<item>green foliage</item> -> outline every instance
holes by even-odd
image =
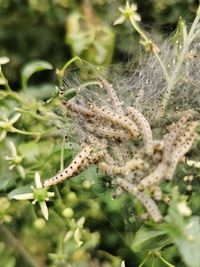
[[[63,267],[94,267],[154,266],[199,267],[200,258],[199,193],[199,169],[191,166],[180,166],[177,171],[175,181],[162,185],[166,200],[172,199],[169,204],[159,202],[158,205],[164,216],[164,221],[159,224],[149,222],[141,216],[144,210],[140,203],[127,193],[116,199],[112,199],[113,191],[111,187],[112,178],[98,171],[94,164],[85,171],[62,184],[54,187],[50,192],[40,187],[34,178],[38,171],[42,181],[51,177],[68,165],[81,149],[78,134],[75,130],[73,120],[62,106],[58,97],[59,93],[58,88],[61,84],[65,72],[73,62],[77,66],[83,62],[78,56],[95,64],[106,66],[127,54],[137,52],[138,40],[137,31],[143,38],[143,44],[148,51],[156,52],[152,41],[135,25],[136,32],[130,37],[128,22],[116,28],[112,25],[117,16],[117,7],[125,1],[107,1],[103,0],[85,1],[75,1],[61,0],[57,1],[31,0],[20,6],[16,0],[0,1],[0,76],[0,217],[0,267],[34,266]],[[148,23],[156,23],[152,30],[159,34],[170,23],[173,27],[180,16],[190,19],[194,15],[195,1],[183,0],[185,1],[138,1],[138,11],[149,28]],[[183,19],[180,19],[173,41],[177,44],[177,56],[186,39],[187,27]],[[199,161],[199,140],[197,140],[189,155],[194,161]],[[65,94],[66,101],[77,96],[77,88],[72,87]],[[165,132],[165,121],[158,128],[156,133]],[[184,182],[182,178],[189,175],[193,176],[193,181]],[[178,184],[180,193],[174,189],[174,183]],[[52,70],[57,68],[56,76]],[[92,86],[91,82],[83,86]],[[25,201],[16,201],[21,197]],[[66,61],[73,56],[72,60]]]
[[[31,62],[25,65],[22,70],[21,77],[22,90],[24,90],[24,92],[27,88],[27,84],[29,79],[34,73],[39,72],[43,70],[51,70],[53,68],[51,64],[47,62],[43,61],[33,61],[35,62]]]

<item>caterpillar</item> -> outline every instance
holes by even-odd
[[[85,127],[88,131],[93,133],[94,132],[100,137],[111,139],[120,140],[130,140],[132,138],[131,134],[124,132],[123,130],[110,128],[102,126],[96,126],[96,127],[91,124],[92,125],[88,124]]]
[[[60,172],[56,175],[51,178],[48,179],[43,182],[43,187],[47,187],[58,184],[59,183],[74,175],[78,170],[81,171],[84,167],[91,152],[92,152],[94,148],[92,145],[88,145],[90,146],[85,147],[75,158],[64,170]],[[85,160],[86,158],[86,162]]]
[[[143,169],[141,170],[149,168],[149,164],[144,161],[145,160],[139,159],[133,158],[133,159],[127,162],[125,166],[127,166],[125,167],[131,171],[138,169]]]
[[[170,155],[172,148],[172,146],[175,141],[183,128],[183,127],[188,120],[191,116],[191,113],[189,112],[185,114],[184,114],[174,126],[175,127],[172,127],[170,131],[166,136],[164,139],[163,159],[164,160],[166,161],[166,163],[169,163]]]
[[[140,131],[144,141],[145,145],[145,152],[148,156],[152,156],[153,154],[153,138],[151,128],[147,120],[142,114],[141,112],[140,112],[136,109],[132,107],[128,107],[127,110],[127,111],[133,118],[139,128]]]
[[[138,184],[138,189],[140,190],[144,190],[145,188],[158,183],[160,181],[165,177],[167,169],[167,165],[163,162],[161,162],[153,172],[147,176],[142,179]]]
[[[91,104],[90,107],[92,111],[96,113],[103,118],[109,120],[115,124],[116,124],[129,131],[133,136],[133,137],[137,137],[139,134],[138,128],[135,124],[135,123],[131,121],[128,117],[120,115],[112,111],[106,107],[105,106],[99,107],[93,104]]]
[[[154,151],[159,151],[157,152],[163,151],[164,144],[162,140],[153,140],[153,145]]]
[[[112,175],[113,173],[114,175],[117,174],[127,175],[127,170],[126,168],[112,165],[110,165],[104,162],[100,162],[98,165],[98,166],[100,170]]]
[[[162,221],[162,216],[155,202],[150,197],[146,195],[142,192],[138,191],[137,186],[133,184],[132,184],[126,180],[118,177],[117,182],[122,188],[130,193],[136,197],[143,205],[147,211],[152,220],[157,223]]]
[[[123,108],[122,110],[122,105],[118,98],[118,97],[114,89],[113,90],[113,86],[104,78],[100,76],[98,78],[101,84],[106,91],[113,107],[116,111],[118,114],[123,115],[124,115]]]
[[[153,198],[157,201],[160,201],[162,198],[162,192],[160,187],[159,186],[155,186],[155,185],[151,187],[150,190],[153,194]]]
[[[183,156],[189,151],[194,141],[197,136],[196,132],[195,134],[194,132],[186,142],[185,144],[184,144],[173,152],[171,159],[171,164],[167,170],[167,174],[165,178],[166,180],[170,180],[172,179],[178,163]]]
[[[189,160],[187,158],[186,163],[187,165],[191,167],[198,168],[200,168],[200,161],[197,161]]]
[[[62,102],[64,106],[68,109],[73,112],[75,112],[84,116],[89,117],[93,117],[96,115],[90,110],[89,110],[86,108],[80,105],[78,105],[72,101],[67,101],[63,100]]]
[[[173,147],[174,150],[179,148],[184,145],[184,144],[187,140],[194,132],[197,126],[198,126],[198,122],[196,121],[192,122],[188,123],[188,124],[185,129],[182,130],[178,139],[174,142]]]

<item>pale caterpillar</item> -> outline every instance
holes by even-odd
[[[121,115],[125,115],[124,114],[122,107],[122,106],[114,89],[113,90],[113,86],[110,83],[109,84],[107,80],[100,76],[99,75],[99,80],[103,87],[106,91],[113,107],[116,112]]]
[[[99,80],[102,86],[106,91],[111,102],[111,104],[114,109],[118,114],[123,116],[124,114],[124,112],[122,108],[122,103],[120,102],[118,97],[112,85],[105,79],[99,76]],[[103,126],[102,129],[101,128],[99,132],[97,128],[96,134],[97,133],[98,135],[99,133],[105,135],[103,134],[107,135],[105,137],[114,139],[119,140],[130,140],[131,138],[131,134],[124,133],[123,131],[115,129],[110,130],[110,131],[103,129]],[[118,155],[121,155],[118,158],[121,165],[125,163],[123,162],[128,158],[128,153],[126,147],[120,147],[121,153],[118,152]],[[116,149],[115,149],[116,151],[118,150]]]
[[[81,171],[84,167],[85,163],[86,165],[85,159],[87,160],[91,152],[92,152],[94,148],[92,145],[88,145],[90,146],[85,147],[75,158],[64,170],[60,172],[56,175],[51,178],[48,179],[43,182],[43,187],[48,187],[56,184],[61,182],[74,175],[78,170]]]
[[[185,114],[184,114],[175,125],[171,128],[169,133],[168,133],[164,139],[163,159],[164,160],[168,163],[169,163],[170,155],[172,148],[172,146],[175,141],[179,135],[185,124],[191,116],[190,112],[189,112]]]
[[[100,137],[111,139],[120,140],[130,140],[132,138],[131,134],[127,133],[124,131],[119,129],[115,129],[102,126],[94,126],[91,124],[86,124],[85,127],[87,131],[94,133]]]
[[[182,130],[179,137],[173,145],[173,149],[175,150],[179,148],[184,145],[184,144],[189,137],[190,139],[190,137],[194,132],[199,123],[196,121],[192,122],[188,123],[188,124],[185,129]]]
[[[152,191],[153,197],[156,201],[160,201],[162,198],[162,192],[160,187],[155,185],[150,188],[151,193]]]
[[[133,118],[139,128],[141,134],[143,138],[145,146],[145,153],[149,156],[151,156],[153,153],[153,138],[151,128],[147,120],[142,114],[141,112],[140,112],[136,109],[132,107],[128,107],[127,110],[127,111]]]
[[[166,180],[171,180],[176,169],[176,167],[181,158],[189,151],[194,141],[197,136],[197,134],[195,133],[193,133],[188,140],[186,140],[185,144],[184,144],[176,150],[173,153],[171,157],[171,164],[167,170],[167,175],[165,177]]]
[[[105,106],[101,107],[99,107],[93,104],[90,104],[90,109],[91,107],[92,111],[97,113],[101,117],[111,121],[112,122],[131,132],[131,135],[132,133],[133,137],[137,137],[139,134],[138,128],[135,124],[135,123],[131,121],[128,117],[120,115],[112,111],[106,107]]]
[[[161,162],[153,172],[141,180],[138,185],[138,189],[141,190],[142,190],[150,186],[158,183],[165,177],[167,170],[167,165],[163,162]]]
[[[137,186],[133,184],[132,184],[126,180],[118,177],[117,182],[122,188],[130,193],[136,197],[143,205],[154,222],[158,223],[158,222],[162,221],[162,216],[156,204],[150,197],[146,195],[142,192],[138,191]]]
[[[126,175],[127,173],[127,169],[125,167],[121,167],[113,165],[110,165],[104,162],[100,162],[98,165],[98,166],[100,170],[105,172],[109,174],[119,174]]]
[[[164,144],[162,140],[153,140],[153,145],[154,151],[159,151],[157,152],[163,151]]]
[[[89,110],[86,108],[80,105],[78,105],[72,101],[63,101],[63,105],[69,109],[70,110],[79,114],[83,115],[84,116],[93,117],[96,115],[90,110]]]
[[[125,167],[131,171],[138,169],[143,169],[141,170],[149,168],[149,164],[144,161],[145,160],[139,159],[133,158],[133,159],[127,162],[125,166]]]
[[[186,159],[186,162],[188,166],[196,168],[200,168],[200,161],[198,161],[190,160]]]

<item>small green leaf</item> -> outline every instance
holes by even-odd
[[[131,247],[134,252],[137,252],[145,250],[149,251],[150,250],[159,250],[163,247],[171,243],[171,241],[168,237],[166,233],[166,231],[157,229],[155,228],[151,228],[143,226],[138,230],[138,231],[136,234],[135,239],[134,239]]]
[[[76,96],[77,93],[75,89],[70,89],[66,91],[64,95],[64,99],[67,100],[68,100]]]
[[[22,89],[25,91],[27,87],[27,84],[29,79],[34,73],[39,72],[45,70],[49,70],[53,69],[53,66],[48,62],[40,60],[36,61],[33,61],[25,65],[22,70],[21,77]]]
[[[31,193],[32,191],[30,187],[31,186],[22,186],[24,187],[20,187],[16,189],[15,189],[8,194],[8,198],[11,199],[13,199],[13,195],[14,196],[27,193]]]

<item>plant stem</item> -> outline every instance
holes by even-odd
[[[16,107],[18,108],[15,108],[15,110],[21,113],[24,113],[29,115],[34,118],[38,120],[44,121],[48,121],[48,119],[39,115],[35,114],[32,112],[28,110],[25,110],[21,108]]]
[[[177,76],[178,76],[181,69],[181,67],[188,52],[190,46],[194,38],[195,34],[195,30],[200,19],[200,17],[197,15],[192,25],[189,33],[184,43],[183,44],[183,48],[180,54],[180,56],[176,65],[173,71],[173,73],[169,80],[169,82],[163,98],[162,105],[162,112],[164,112],[169,101],[171,94],[172,91],[175,85],[177,80]]]
[[[161,253],[157,254],[157,255],[160,259],[161,261],[165,263],[165,265],[167,265],[169,267],[175,267],[175,266],[171,264],[163,258],[160,254]]]
[[[60,170],[61,172],[64,168],[64,147],[65,137],[63,137],[61,149],[60,162]]]
[[[134,28],[138,33],[144,40],[144,41],[148,43],[152,43],[153,44],[152,42],[146,35],[140,27],[132,18],[131,16],[130,19],[129,17],[131,23]],[[166,80],[167,81],[169,80],[169,76],[166,68],[160,57],[159,53],[154,49],[152,51],[156,57],[158,61],[159,62],[161,67]]]
[[[29,266],[34,267],[41,267],[41,266],[37,261],[25,248],[20,242],[6,226],[2,224],[0,224],[0,230],[7,238],[9,242],[22,256]]]
[[[78,60],[82,65],[82,59],[81,61],[80,57],[76,56],[74,57],[70,60],[66,62],[66,63],[61,70],[57,70],[58,79],[58,83],[59,87],[62,85],[62,78],[64,75],[67,68],[74,62]]]
[[[150,255],[149,253],[144,259],[140,265],[137,267],[142,267],[145,263],[149,257]]]
[[[14,128],[13,131],[14,132],[25,135],[38,135],[36,136],[40,135],[40,132],[29,132],[17,129],[18,128]]]

